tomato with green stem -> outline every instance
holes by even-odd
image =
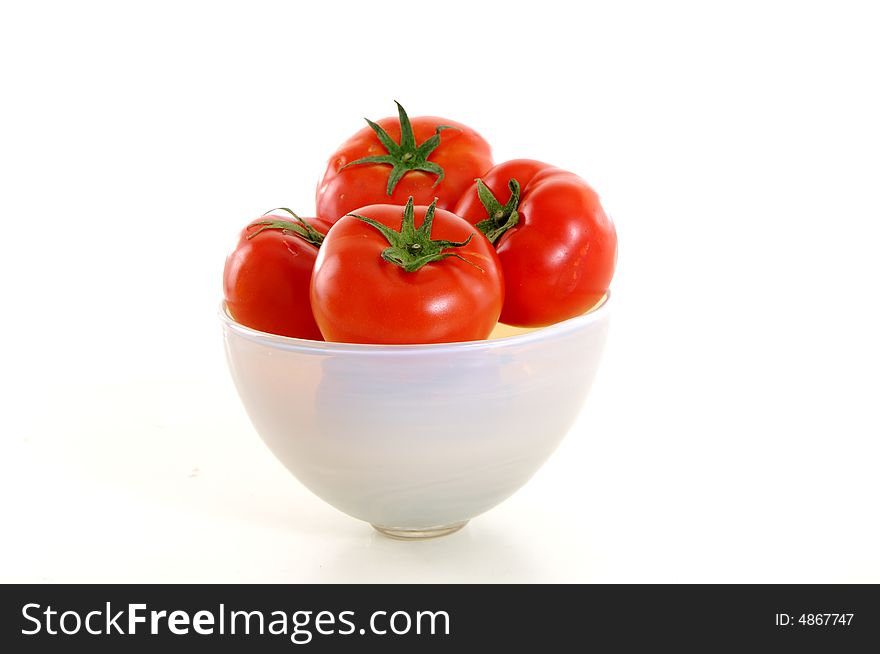
[[[427,205],[436,197],[438,208],[450,210],[462,194],[473,184],[473,180],[490,169],[493,164],[490,145],[474,130],[458,122],[436,117],[417,117],[410,119],[402,106],[397,102],[398,117],[384,119],[374,122],[367,119],[368,125],[343,143],[330,158],[323,178],[318,187],[316,198],[317,215],[331,224],[355,209],[372,204],[390,204],[405,205],[411,195],[416,205]]]
[[[266,216],[251,223],[241,232],[237,245],[227,257],[224,270],[224,293],[227,309],[232,317],[241,324],[263,332],[312,340],[323,340],[310,308],[309,289],[312,271],[322,241],[330,226],[319,219],[302,219],[290,210],[284,208],[277,210],[289,213],[293,220],[283,219],[277,216]]]
[[[358,343],[405,344],[468,341],[487,338],[496,324],[503,303],[504,285],[498,258],[491,244],[471,225],[454,214],[436,207],[436,201],[429,206],[415,206],[412,196],[404,207],[387,204],[366,206],[340,219],[328,233],[319,252],[311,282],[311,306],[325,340]]]
[[[519,159],[499,164],[486,173],[456,204],[455,213],[477,227],[496,247],[505,278],[506,294],[500,321],[514,326],[529,327],[544,326],[579,315],[597,304],[608,291],[617,260],[617,237],[613,223],[604,212],[597,194],[583,179],[572,173],[535,160]]]

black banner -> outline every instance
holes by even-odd
[[[808,648],[835,652],[862,651],[859,647],[880,643],[880,593],[874,585],[604,585],[590,586],[562,585],[18,585],[2,586],[0,652],[58,652],[81,648],[90,652],[149,651],[245,651],[249,652],[338,651],[380,648],[390,651],[448,651],[448,647],[512,647],[513,651],[581,649],[602,645],[604,651],[632,651],[648,642],[665,651],[714,651],[720,646],[749,648],[742,651],[785,651]]]

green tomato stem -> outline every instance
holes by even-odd
[[[416,144],[413,128],[406,112],[399,102],[395,101],[397,105],[401,132],[400,144],[396,143],[384,129],[376,123],[365,118],[366,122],[376,135],[388,154],[363,157],[344,165],[340,170],[353,166],[371,164],[384,164],[392,166],[386,188],[387,195],[391,196],[396,186],[406,173],[416,169],[438,175],[432,187],[437,186],[443,179],[445,175],[443,168],[427,159],[440,143],[440,134],[444,129],[457,129],[447,125],[436,126],[434,134],[420,145]]]
[[[483,271],[480,267],[455,252],[449,252],[450,249],[463,247],[470,243],[474,235],[473,232],[465,241],[431,240],[431,234],[437,201],[436,197],[427,209],[423,223],[417,230],[414,225],[414,199],[411,195],[403,211],[403,219],[399,232],[369,217],[352,213],[346,215],[356,218],[378,230],[390,244],[381,254],[384,260],[400,267],[408,273],[415,272],[429,263],[452,257],[457,258]]]
[[[493,245],[507,231],[516,225],[519,220],[518,208],[520,197],[520,185],[516,179],[512,177],[507,184],[512,194],[506,204],[502,206],[486,185],[480,179],[476,180],[478,196],[489,217],[475,225]]]
[[[261,225],[260,229],[248,234],[247,238],[250,240],[262,232],[268,229],[278,229],[287,234],[294,234],[317,247],[323,242],[324,236],[313,227],[288,208],[283,207],[279,207],[266,212],[262,215],[267,215],[275,211],[284,211],[290,214],[297,222],[281,219],[269,219],[252,223],[254,225]]]

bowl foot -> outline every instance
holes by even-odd
[[[423,529],[407,529],[387,528],[376,525],[372,525],[378,532],[390,538],[398,540],[424,540],[436,538],[448,535],[457,532],[466,525],[468,521],[464,521],[445,526]]]

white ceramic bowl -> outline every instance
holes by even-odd
[[[227,357],[234,382],[253,425],[276,457],[310,490],[337,509],[369,523],[387,535],[402,538],[425,538],[454,532],[472,518],[500,503],[527,482],[556,448],[579,413],[596,372],[606,337],[609,311],[607,301],[587,314],[541,329],[493,340],[433,345],[375,345],[328,343],[290,338],[258,332],[235,322],[221,306]]]

